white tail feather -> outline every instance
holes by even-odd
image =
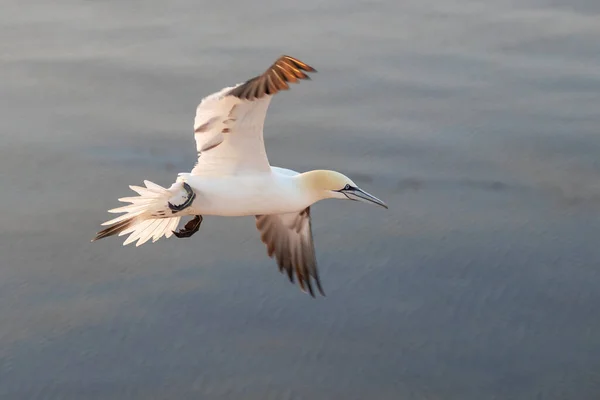
[[[129,234],[123,245],[131,244],[137,240],[136,246],[140,246],[151,239],[155,242],[163,236],[167,238],[172,236],[179,223],[182,215],[188,215],[184,212],[172,218],[172,213],[168,205],[169,200],[176,196],[180,198],[186,194],[181,181],[176,183],[167,189],[147,180],[143,182],[147,187],[131,186],[129,187],[140,196],[132,197],[123,197],[118,200],[130,204],[109,210],[110,213],[125,213],[101,224],[108,227],[97,234],[93,241],[106,237],[116,235],[121,236]]]

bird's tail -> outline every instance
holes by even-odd
[[[111,213],[126,213],[104,223],[103,226],[111,225],[99,232],[92,241],[115,235],[120,236],[130,234],[122,245],[127,245],[137,240],[136,246],[139,246],[151,239],[154,243],[163,236],[170,238],[177,227],[182,216],[187,214],[174,216],[175,212],[169,207],[169,203],[177,203],[186,196],[186,191],[183,183],[179,181],[175,183],[168,189],[149,181],[144,181],[146,187],[130,186],[133,191],[137,192],[140,196],[120,198],[119,201],[131,204],[107,211]]]

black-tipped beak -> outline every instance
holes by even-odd
[[[339,191],[351,200],[364,202],[365,203],[370,203],[378,205],[388,210],[388,207],[383,201],[361,189],[357,187],[348,187],[350,188],[345,188]]]

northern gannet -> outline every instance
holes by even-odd
[[[346,199],[371,203],[388,208],[384,202],[358,187],[350,178],[336,171],[316,170],[303,173],[270,165],[264,145],[263,132],[264,121],[272,96],[280,91],[290,89],[288,84],[311,78],[304,72],[317,72],[314,68],[293,57],[282,55],[263,74],[231,87],[227,87],[202,99],[196,110],[194,132],[198,156],[197,163],[189,173],[179,173],[175,182],[167,189],[145,179],[145,187],[129,186],[140,196],[120,198],[119,201],[131,204],[109,210],[110,213],[126,213],[101,224],[108,227],[98,233],[92,241],[114,235],[129,235],[122,245],[137,241],[136,247],[150,240],[154,242],[164,236],[189,237],[199,230],[203,216],[253,216],[269,257],[275,256],[280,272],[286,272],[292,284],[296,278],[301,289],[314,297],[312,278],[319,292],[324,295],[318,272],[312,235],[310,206],[323,199]],[[175,231],[181,218],[187,216],[194,216],[182,229]]]

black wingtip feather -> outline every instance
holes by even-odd
[[[240,99],[251,100],[260,99],[267,95],[274,95],[280,91],[289,89],[288,83],[298,82],[300,80],[310,80],[310,77],[302,71],[313,73],[318,72],[313,67],[291,56],[282,55],[262,74],[252,78],[227,93]]]
[[[285,273],[292,284],[297,283],[302,292],[306,293],[315,299],[317,291],[325,297],[318,271],[314,249],[310,219],[310,209],[308,208],[298,214],[293,221],[288,221],[284,224],[280,216],[276,215],[256,215],[256,225],[261,234],[261,239],[266,246],[269,257],[275,258],[280,272]],[[289,235],[301,235],[294,239],[294,248],[290,247]]]

